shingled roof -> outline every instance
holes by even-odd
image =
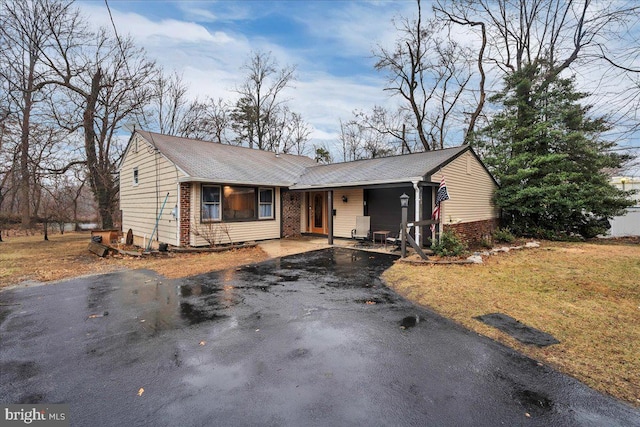
[[[285,154],[277,155],[273,152],[228,145],[137,130],[138,134],[158,149],[158,151],[176,165],[186,176],[181,181],[193,181],[288,187],[293,190],[316,189],[413,182],[423,180],[470,148],[469,145],[427,152],[323,165],[319,165],[310,157]]]
[[[307,167],[316,165],[315,161],[309,157],[286,154],[277,155],[273,152],[228,145],[137,130],[136,132],[159,150],[159,152],[176,165],[187,177],[181,180],[195,181],[222,182],[232,184],[282,186],[288,187],[294,184]]]
[[[419,181],[430,175],[465,151],[469,149],[469,146],[459,146],[454,148],[411,154],[362,160],[309,167],[305,171],[290,189],[304,189],[338,187],[356,186]]]

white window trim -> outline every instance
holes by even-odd
[[[274,188],[268,187],[259,187],[258,190],[258,219],[274,219],[275,217],[275,192]],[[271,215],[269,216],[261,216],[260,213],[261,209],[260,208],[263,204],[265,205],[268,203],[261,203],[260,198],[260,192],[264,190],[270,190],[272,195],[271,199],[272,199],[270,204],[271,206]]]
[[[133,170],[133,185],[134,187],[139,185],[139,169],[138,167],[134,167]]]
[[[200,194],[200,222],[220,222],[222,219],[222,208],[223,196],[222,189],[220,185],[216,185],[202,184]],[[204,187],[213,187],[218,189],[219,193],[219,198],[218,207],[219,205],[218,214],[218,218],[204,218],[203,215],[205,203],[204,198]],[[209,204],[214,204],[210,202]]]

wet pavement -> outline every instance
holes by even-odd
[[[384,286],[378,276],[395,261],[390,255],[335,248],[294,255],[236,269],[170,281],[148,271],[128,271],[76,279],[45,286],[12,289],[0,292],[0,403],[69,403],[71,424],[75,426],[214,426],[312,426],[316,425],[419,426],[518,426],[623,426],[640,425],[640,411],[590,389],[579,382],[406,301]]]

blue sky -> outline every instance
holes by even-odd
[[[128,34],[168,71],[176,69],[190,86],[192,96],[235,99],[234,87],[242,82],[242,66],[253,51],[271,52],[281,66],[297,65],[297,80],[286,94],[292,110],[301,113],[312,128],[312,138],[319,142],[337,141],[340,119],[349,120],[354,109],[370,109],[375,105],[387,105],[394,101],[383,91],[385,80],[382,74],[374,70],[372,51],[378,43],[387,44],[393,41],[395,34],[391,18],[414,12],[414,1],[179,1],[132,1],[110,0],[109,5],[119,34]],[[80,1],[79,5],[95,25],[111,26],[104,1]]]
[[[339,121],[351,119],[353,110],[370,110],[374,105],[393,106],[399,101],[390,97],[383,89],[385,85],[385,76],[375,70],[372,52],[376,45],[391,46],[396,35],[392,19],[401,16],[413,16],[417,7],[412,0],[357,0],[259,1],[206,0],[196,1],[108,0],[118,34],[130,34],[138,46],[144,47],[150,56],[168,71],[176,70],[190,86],[192,97],[220,97],[233,101],[237,96],[233,89],[242,82],[242,66],[253,51],[271,52],[281,66],[296,65],[298,78],[286,95],[292,110],[301,114],[312,128],[312,142],[338,145]],[[620,80],[608,78],[600,70],[582,67],[574,69],[585,90],[592,92],[596,86],[608,93],[621,84]],[[111,27],[104,0],[82,0],[77,3],[93,25]],[[599,95],[592,100],[602,111],[612,105],[606,95]],[[640,146],[640,139],[636,136],[620,142],[625,145]],[[449,145],[460,145],[461,132],[454,132]],[[429,1],[423,1],[423,15],[430,14]],[[458,39],[465,39],[465,34],[452,34]],[[339,149],[332,150],[337,156]]]

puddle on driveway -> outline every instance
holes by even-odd
[[[403,329],[406,329],[414,327],[419,323],[420,319],[421,318],[417,315],[412,315],[414,316],[407,316],[402,319],[400,323],[400,327]]]
[[[191,325],[207,321],[216,321],[228,317],[228,311],[239,304],[245,302],[245,298],[278,297],[285,293],[295,292],[305,289],[319,290],[325,287],[344,290],[367,289],[365,298],[355,298],[350,301],[373,301],[377,303],[392,303],[397,300],[382,284],[379,277],[384,270],[393,264],[395,257],[383,254],[374,254],[335,248],[289,256],[261,263],[224,271],[204,274],[181,280],[179,287],[179,293],[181,297],[179,315]],[[371,295],[370,289],[376,289],[375,295]]]
[[[529,390],[519,390],[514,393],[514,398],[523,405],[530,415],[539,416],[553,409],[553,402],[546,396],[537,392]]]

